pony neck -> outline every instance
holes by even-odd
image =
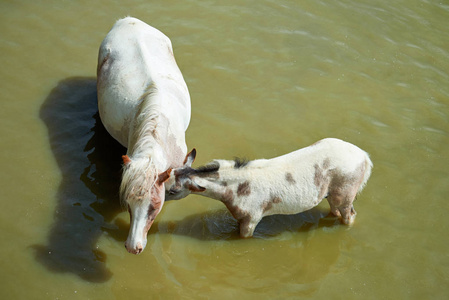
[[[198,192],[192,191],[192,193],[201,195],[222,201],[226,200],[230,196],[229,193],[230,189],[235,189],[238,184],[246,180],[247,175],[244,170],[234,168],[234,162],[229,161],[219,160],[220,161],[215,161],[203,167],[196,169],[194,169],[192,179],[196,184],[205,188],[205,191]]]

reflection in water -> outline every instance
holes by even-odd
[[[165,221],[157,223],[157,233],[149,246],[149,252],[159,266],[151,268],[166,276],[173,288],[179,289],[178,293],[172,292],[169,296],[176,297],[185,294],[183,287],[195,284],[195,293],[207,292],[211,298],[228,298],[241,293],[248,293],[256,297],[268,293],[277,295],[282,298],[306,296],[315,292],[319,286],[317,282],[343,266],[335,266],[342,253],[348,247],[347,227],[340,224],[336,217],[328,217],[329,209],[324,204],[297,215],[280,215],[264,217],[258,225],[253,238],[247,239],[240,239],[237,222],[226,209],[217,210],[190,215],[179,221]],[[148,273],[145,281],[154,276],[153,280],[158,281],[157,277]],[[142,280],[135,285],[142,285]]]
[[[119,239],[125,239],[126,231],[119,230],[116,225],[108,223],[121,211],[118,196],[118,188],[120,181],[121,167],[120,156],[127,151],[110,137],[102,125],[97,112],[96,81],[92,78],[71,78],[60,82],[52,91],[42,106],[40,112],[40,116],[47,126],[51,148],[62,174],[62,180],[57,193],[57,202],[53,225],[48,237],[48,245],[34,245],[36,258],[52,271],[73,273],[88,281],[103,282],[111,278],[112,273],[105,267],[106,255],[95,246],[102,233],[107,232]]]

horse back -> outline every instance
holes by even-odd
[[[187,87],[175,60],[170,39],[158,30],[135,18],[127,17],[116,22],[101,44],[98,57],[97,80],[98,103],[100,115],[103,123],[110,134],[127,148],[130,127],[138,111],[138,107],[144,97],[148,96],[149,91],[156,89],[159,96],[152,99],[153,103],[169,119],[175,119],[182,123],[179,127],[186,129],[190,119],[190,99]]]

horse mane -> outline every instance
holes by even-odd
[[[135,153],[142,149],[149,150],[153,149],[154,141],[159,139],[157,131],[157,127],[159,122],[160,112],[158,104],[153,101],[158,92],[156,85],[152,82],[147,87],[140,98],[133,125],[134,126],[130,144],[132,148],[128,149],[129,154]],[[151,157],[143,155],[137,155],[137,157],[133,156],[131,162],[125,165],[123,170],[122,181],[120,187],[120,198],[123,206],[127,202],[144,201],[154,186],[159,172]],[[149,151],[142,151],[143,154]]]
[[[134,128],[132,137],[133,143],[130,144],[133,145],[133,153],[135,149],[148,149],[152,147],[146,144],[154,143],[154,139],[159,139],[157,132],[157,126],[159,121],[160,113],[158,104],[154,102],[154,98],[158,92],[156,85],[153,82],[148,85],[141,97],[140,96],[138,108],[135,117],[134,124]]]
[[[120,201],[123,207],[130,202],[139,201],[143,201],[146,196],[150,195],[150,192],[156,183],[157,176],[159,172],[151,158],[139,158],[131,161],[131,163],[123,166],[122,179],[120,186]]]

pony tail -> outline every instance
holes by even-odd
[[[364,153],[366,154],[365,162],[365,167],[364,176],[361,184],[358,190],[358,193],[360,193],[363,189],[365,186],[367,182],[370,177],[372,171],[373,165],[372,161],[370,159],[368,153]]]

